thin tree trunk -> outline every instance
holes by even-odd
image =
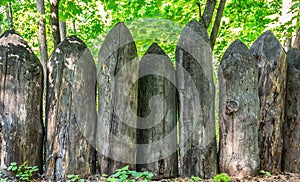
[[[52,28],[52,35],[54,43],[54,48],[56,48],[61,41],[60,37],[59,24],[59,18],[58,14],[59,10],[59,0],[50,0],[50,11],[51,15],[50,20]]]
[[[299,26],[296,36],[295,41],[293,45],[294,48],[299,49],[300,49],[300,28]]]
[[[74,34],[77,34],[76,27],[76,22],[74,18],[72,21]]]
[[[289,51],[289,50],[292,46],[292,38],[288,37],[286,37],[286,39],[284,43],[284,48],[286,52]]]
[[[215,8],[216,0],[207,0],[205,9],[202,17],[201,18],[201,22],[204,26],[206,29],[210,26],[209,25],[211,22],[213,14]]]
[[[223,15],[224,10],[226,2],[226,0],[221,0],[219,5],[217,13],[214,24],[210,37],[210,42],[212,50],[214,49],[214,47],[217,35],[220,25],[221,19]]]
[[[9,12],[10,18],[9,16],[10,20],[10,28],[13,29],[14,28],[13,19],[12,6],[11,2],[9,2]]]
[[[42,17],[38,24],[38,38],[40,54],[40,61],[45,65],[48,59],[47,44],[46,38],[45,17],[45,11],[44,0],[36,0],[36,4],[37,10],[40,14]]]
[[[60,37],[62,41],[66,38],[66,22],[60,21],[59,21],[59,27],[60,33]]]
[[[200,22],[201,20],[202,15],[201,10],[201,5],[199,1],[198,3],[196,3],[198,7],[199,19]]]

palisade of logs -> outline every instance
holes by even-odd
[[[240,40],[236,40],[229,46],[222,59],[218,70],[219,86],[219,124],[220,136],[218,152],[215,123],[215,89],[212,68],[212,52],[206,30],[199,21],[191,20],[181,33],[175,52],[176,64],[172,63],[169,57],[157,43],[153,43],[139,61],[135,43],[129,30],[124,23],[118,23],[108,34],[99,51],[97,68],[90,52],[84,42],[75,36],[68,37],[58,45],[50,57],[47,67],[43,69],[42,65],[24,40],[13,30],[6,31],[0,38],[0,170],[9,175],[7,169],[12,161],[20,165],[27,160],[29,166],[37,166],[47,179],[66,182],[68,174],[78,174],[81,179],[97,173],[110,175],[126,165],[132,170],[153,172],[155,179],[198,176],[202,178],[211,178],[221,171],[239,177],[258,174],[259,169],[275,173],[300,171],[300,115],[300,80],[300,50],[292,49],[286,53],[271,31],[267,31],[256,40],[250,49]],[[43,92],[47,96],[43,105]]]

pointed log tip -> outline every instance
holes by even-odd
[[[9,47],[15,46],[16,47],[22,47],[31,53],[34,54],[33,52],[27,43],[23,38],[22,36],[17,33],[14,29],[9,29],[2,34],[0,38],[0,46]]]
[[[226,52],[229,52],[230,54],[236,52],[242,53],[245,54],[251,53],[249,52],[249,48],[239,39],[236,39],[232,44],[229,45],[231,46],[229,46],[224,55],[226,54]]]
[[[268,30],[265,32],[257,38],[257,39],[253,44],[251,47],[251,49],[252,51],[255,47],[260,45],[261,44],[265,44],[266,47],[274,47],[274,44],[269,43],[272,42],[276,42],[274,43],[278,45],[276,46],[281,46],[280,42],[278,40],[274,34],[273,35],[272,31]]]
[[[85,44],[83,40],[82,40],[78,37],[75,35],[70,35],[72,36],[68,36],[64,41],[72,42],[76,42],[81,44]]]
[[[195,32],[203,38],[208,42],[209,42],[209,38],[207,32],[207,31],[203,25],[203,24],[196,20],[192,20],[190,21],[186,24],[186,25],[184,29],[188,28]]]
[[[231,43],[229,47],[227,49],[222,58],[222,60],[220,64],[221,64],[230,57],[232,57],[233,54],[237,54],[242,55],[246,57],[252,58],[252,56],[249,49],[241,40],[237,39],[232,43]]]
[[[110,30],[112,31],[114,29],[121,29],[125,30],[125,32],[131,35],[131,34],[128,28],[125,24],[124,22],[119,22]]]
[[[13,29],[8,29],[10,30],[6,30],[0,37],[1,40],[3,38],[8,39],[16,39],[17,38],[23,40],[23,38]]]
[[[161,47],[155,42],[154,41],[148,49],[146,53],[145,54],[145,55],[150,54],[156,54],[163,55],[167,56],[167,55]]]
[[[270,61],[273,60],[273,61],[276,59],[283,53],[281,52],[285,52],[279,41],[273,33],[269,30],[265,32],[253,43],[253,44],[250,49],[251,54],[256,58],[259,56],[266,57],[268,58],[266,59]]]

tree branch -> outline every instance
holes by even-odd
[[[202,15],[201,10],[201,5],[198,1],[198,3],[196,3],[198,7],[199,19],[200,22],[201,20]]]
[[[224,8],[225,8],[226,0],[221,0],[219,4],[219,5],[215,19],[214,24],[210,37],[210,41],[212,50],[214,49],[214,47],[216,39],[220,25],[222,16],[223,16]]]
[[[201,22],[204,26],[207,29],[209,26],[211,22],[215,6],[216,2],[216,0],[207,0],[205,9],[202,17],[201,18]]]

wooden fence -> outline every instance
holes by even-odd
[[[181,34],[176,50],[176,69],[162,49],[156,43],[152,44],[144,56],[139,61],[135,44],[129,31],[123,23],[117,24],[110,32],[103,43],[98,55],[98,69],[86,45],[76,36],[67,37],[51,55],[45,74],[40,63],[25,41],[13,30],[6,31],[0,38],[0,169],[5,171],[12,161],[20,164],[27,160],[29,165],[39,167],[40,173],[44,173],[48,179],[65,181],[67,174],[77,174],[84,177],[97,173],[111,175],[118,169],[129,164],[131,169],[142,171],[146,170],[154,173],[154,178],[159,179],[165,178],[199,176],[203,178],[211,178],[219,172],[225,172],[233,176],[256,175],[260,169],[273,173],[288,172],[300,172],[300,106],[298,102],[300,98],[300,50],[292,49],[286,53],[272,32],[268,31],[261,35],[249,49],[238,39],[230,45],[223,57],[219,67],[219,111],[220,141],[217,143],[215,127],[215,90],[212,71],[212,53],[206,31],[200,23],[193,20],[186,25]],[[45,113],[43,113],[43,93],[46,93]],[[43,81],[44,73],[47,79]]]

